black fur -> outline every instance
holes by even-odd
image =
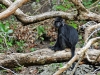
[[[64,23],[62,18],[61,17],[57,17],[55,20],[54,25],[57,29],[58,27],[58,34],[56,42],[54,46],[53,46],[49,48],[55,51],[60,50],[64,50],[66,48],[70,48],[71,50],[72,58],[74,56],[75,52],[75,45],[77,44],[78,40],[78,34],[77,30],[73,28],[73,27],[68,25]],[[74,68],[74,65],[73,66]]]
[[[55,19],[54,26],[58,28],[58,33],[57,40],[54,46],[50,47],[51,49],[55,51],[60,50],[64,50],[66,48],[70,48],[71,49],[72,57],[74,56],[75,48],[75,46],[78,41],[78,34],[77,30],[70,26],[64,23],[62,18],[60,17],[58,17]]]

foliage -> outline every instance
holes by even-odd
[[[63,67],[63,63],[53,63],[52,66],[53,68],[57,68],[59,65],[59,68]]]
[[[84,7],[85,6],[88,8],[91,4],[95,2],[97,0],[83,0]]]
[[[25,67],[23,66],[16,66],[16,68],[13,68],[15,69],[13,70],[17,72],[20,71]]]
[[[40,0],[36,0],[36,2],[40,2]]]
[[[17,52],[23,52],[24,50],[24,45],[25,41],[21,40],[20,41],[16,41],[17,47],[18,45]]]
[[[53,46],[55,43],[56,42],[50,42],[50,46]]]
[[[34,52],[36,49],[37,48],[31,48],[31,52]]]
[[[42,35],[46,33],[44,26],[43,28],[43,26],[39,26],[37,27],[37,31],[38,35],[37,38],[43,41],[45,39],[41,36],[44,36]]]
[[[14,32],[12,31],[14,30],[10,29],[9,25],[10,26],[9,22],[6,21],[5,23],[1,22],[0,23],[0,43],[1,47],[0,45],[0,50],[4,50],[4,48],[5,46],[8,50],[11,45],[12,47],[13,38],[12,40],[10,34]]]
[[[69,24],[71,26],[75,28],[76,30],[78,27],[78,26],[74,21],[70,21]]]
[[[3,9],[7,8],[2,4],[0,4],[0,7]]]
[[[53,0],[52,3],[54,5],[53,8],[55,10],[67,11],[69,9],[74,5],[67,0],[62,0],[64,1],[59,4],[56,4],[57,0]]]

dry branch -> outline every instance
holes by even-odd
[[[98,28],[100,28],[100,23],[99,23],[95,25],[92,25],[88,27],[85,29],[85,33],[84,38],[86,44],[87,42],[91,31],[92,31]]]
[[[89,11],[83,6],[82,1],[83,0],[71,0],[76,7],[77,10],[79,14],[82,12],[88,13]]]
[[[16,10],[17,9],[25,3],[29,1],[30,0],[16,0],[14,3],[9,6],[9,8],[4,11],[5,12],[0,13],[0,19],[3,19],[9,16],[15,12]],[[2,1],[3,1],[4,0],[2,0]],[[6,1],[7,1],[8,0],[6,0]],[[1,2],[1,1],[0,0],[0,2]]]
[[[60,11],[56,11],[48,12],[41,14],[33,16],[29,16],[25,14],[19,9],[16,10],[14,14],[21,22],[25,24],[34,23],[41,21],[46,19],[51,18],[58,16],[61,16],[66,19],[73,20],[93,20],[99,22],[100,22],[100,15],[98,15],[89,11],[86,9],[84,9],[86,8],[82,5],[81,0],[71,0],[75,5],[77,9],[78,13],[72,14],[73,13],[68,13]],[[5,5],[8,6],[9,6],[13,3],[9,0],[9,3],[7,0],[3,0],[3,1],[0,1],[1,2]]]
[[[0,54],[0,66],[11,68],[12,67],[18,66],[18,65],[15,60],[17,60],[17,62],[21,65],[29,66],[30,65],[38,65],[49,64],[55,62],[55,63],[58,62],[69,61],[71,57],[71,55],[70,50],[64,51],[66,50],[60,51],[55,52],[47,48],[48,49],[43,49],[35,51],[36,52],[26,53],[13,53],[8,55],[6,54]],[[90,59],[95,60],[96,56],[96,55],[100,54],[100,51],[98,50],[91,50],[91,52],[90,50],[88,54],[90,57]],[[98,58],[98,62],[97,60],[98,65],[100,65],[100,58]],[[79,49],[79,48],[75,50],[77,51],[81,49]],[[83,61],[86,62],[86,61],[87,60]],[[86,59],[85,57],[84,59]]]
[[[94,38],[90,40],[89,41],[82,49],[78,52],[77,53],[68,63],[61,68],[55,73],[52,75],[59,75],[70,67],[74,61],[75,62],[78,58],[83,58],[84,55],[87,50],[91,45],[92,44],[97,41],[100,40],[100,37],[95,37],[97,38]]]

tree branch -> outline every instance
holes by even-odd
[[[4,11],[5,12],[0,13],[0,19],[3,19],[9,16],[15,12],[16,10],[17,9],[25,3],[29,1],[30,0],[16,0],[14,3],[9,6],[9,8]],[[6,0],[6,1],[7,1],[8,0]],[[1,2],[1,1],[0,0],[0,2]]]
[[[83,0],[71,0],[76,7],[77,10],[79,14],[83,12],[88,13],[88,10],[83,6],[82,1]]]
[[[59,75],[70,67],[74,61],[75,62],[78,58],[83,58],[84,55],[87,50],[91,45],[92,44],[97,41],[100,40],[100,37],[95,37],[97,38],[94,38],[90,40],[89,41],[82,49],[78,52],[77,53],[68,63],[61,68],[55,73],[52,75]]]
[[[84,37],[85,43],[87,43],[89,39],[90,32],[98,28],[100,28],[100,23],[99,23],[95,25],[92,25],[88,27],[85,29],[85,33]]]
[[[68,13],[60,11],[54,11],[48,12],[41,14],[33,16],[29,16],[25,14],[19,9],[16,10],[14,14],[19,20],[20,21],[25,24],[35,23],[46,19],[55,17],[59,16],[63,16],[61,17],[66,19],[73,20],[93,20],[99,22],[100,22],[100,15],[98,15],[94,13],[90,12],[86,9],[85,8],[81,3],[81,1],[79,0],[72,0],[72,1],[76,6],[78,11],[80,11],[77,16],[77,13],[73,14],[72,13]],[[2,0],[4,1],[1,1],[4,5],[9,6],[13,3],[9,0],[9,2],[6,0]]]
[[[5,53],[1,54],[0,52],[0,65],[4,67],[11,68],[16,66],[20,66],[18,64],[26,66],[33,65],[40,65],[54,63],[66,61],[69,61],[71,57],[70,49],[69,51],[67,48],[67,51],[63,50],[64,51],[59,51],[55,52],[47,48],[46,49],[42,49],[29,53],[14,53],[7,55],[9,54],[3,54]],[[100,51],[98,50],[92,50],[88,52],[88,54],[90,57],[90,59],[95,60],[96,56],[100,54]],[[99,57],[97,62],[98,64],[96,65],[100,65],[100,58]],[[87,64],[88,64],[90,63],[86,63],[88,60],[86,62],[86,57],[85,58],[84,57],[85,61],[83,61]],[[77,51],[81,50],[79,49],[80,48],[76,49],[76,54],[77,52]],[[77,59],[75,60],[78,60],[78,56]],[[94,62],[93,64],[95,64]],[[71,66],[71,63],[70,64]]]

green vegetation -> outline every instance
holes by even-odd
[[[40,0],[36,0],[36,2],[40,2]]]
[[[0,4],[0,7],[3,9],[7,8],[2,4]]]
[[[97,0],[83,0],[83,3],[85,7],[89,8],[91,4],[92,4]]]
[[[18,45],[17,52],[24,52],[24,45],[25,41],[21,40],[20,41],[16,41],[17,47]]]
[[[44,33],[45,34],[46,33],[45,28],[42,26],[38,26],[37,29],[38,36],[36,37],[42,41],[45,39],[42,37]]]
[[[36,49],[37,48],[31,48],[31,52],[34,52]]]
[[[53,46],[55,43],[56,42],[50,42],[50,46]]]
[[[69,24],[71,26],[75,28],[76,30],[78,27],[78,26],[74,21],[70,21]]]
[[[10,46],[12,46],[13,39],[12,38],[10,35],[12,32],[13,34],[13,30],[8,27],[10,26],[9,22],[6,21],[5,23],[1,22],[0,23],[0,43],[1,47],[0,45],[0,50],[4,50],[7,49],[8,50]]]
[[[59,4],[56,4],[57,0],[53,0],[52,3],[54,6],[53,5],[53,10],[57,10],[66,11],[72,7],[73,7],[73,4],[71,3],[67,0],[62,0],[64,1]]]
[[[18,48],[16,48],[17,52],[23,52],[24,48],[24,42],[26,42],[22,40],[18,41],[15,40],[13,34],[12,36],[13,31],[14,30],[10,29],[10,24],[7,20],[6,22],[0,22],[0,52],[4,52],[5,50],[9,50],[10,48],[11,47],[15,45],[16,44]]]

